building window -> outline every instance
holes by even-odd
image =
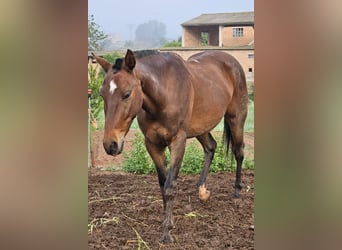
[[[209,44],[209,36],[208,32],[201,32],[201,46],[208,46]]]
[[[248,72],[251,72],[249,73],[253,72],[253,69],[252,68],[248,68]]]
[[[254,54],[248,54],[248,58],[251,59],[255,58],[254,57]]]
[[[233,28],[233,37],[243,37],[243,28],[241,27],[237,28]]]

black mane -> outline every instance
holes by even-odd
[[[162,53],[158,50],[141,50],[139,51],[134,51],[134,54],[137,59],[138,59],[152,55],[156,55]],[[112,66],[112,70],[113,68],[114,72],[120,71],[122,69],[124,60],[123,58],[119,58],[117,59],[116,59],[114,64]]]
[[[118,58],[118,60],[117,58],[115,62],[112,66],[113,71],[114,69],[114,72],[116,72],[122,69],[123,62],[123,58]]]

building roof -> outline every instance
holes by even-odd
[[[223,13],[207,14],[203,14],[181,24],[183,26],[193,26],[214,25],[234,26],[239,25],[254,25],[254,12],[237,12],[233,13]]]

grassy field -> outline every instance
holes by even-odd
[[[253,132],[254,130],[254,103],[253,101],[249,101],[248,108],[248,113],[247,118],[245,124],[245,132]],[[103,130],[104,128],[104,114],[105,113],[101,112],[99,118],[97,122],[98,126],[98,130]],[[220,123],[214,128],[214,131],[223,131],[223,126],[224,128],[223,122],[223,118]],[[139,129],[139,127],[136,119],[135,119],[131,127],[133,129]]]

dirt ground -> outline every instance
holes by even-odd
[[[161,235],[162,211],[162,201],[158,181],[156,175],[137,175],[124,173],[120,171],[109,172],[104,170],[109,166],[119,170],[122,156],[116,158],[105,155],[102,145],[103,131],[98,131],[93,134],[93,142],[96,167],[89,170],[88,185],[88,249],[254,249],[254,170],[244,170],[242,174],[243,189],[241,199],[232,199],[235,173],[226,173],[210,174],[207,179],[207,186],[211,193],[211,197],[207,202],[203,202],[198,199],[198,190],[196,186],[198,175],[179,175],[177,185],[177,193],[174,203],[174,216],[175,228],[171,233],[176,243],[168,244],[162,244],[158,241]],[[131,131],[126,138],[125,149],[129,151],[131,147],[131,142],[135,132]],[[253,134],[248,134],[246,142],[246,146],[254,148]]]

